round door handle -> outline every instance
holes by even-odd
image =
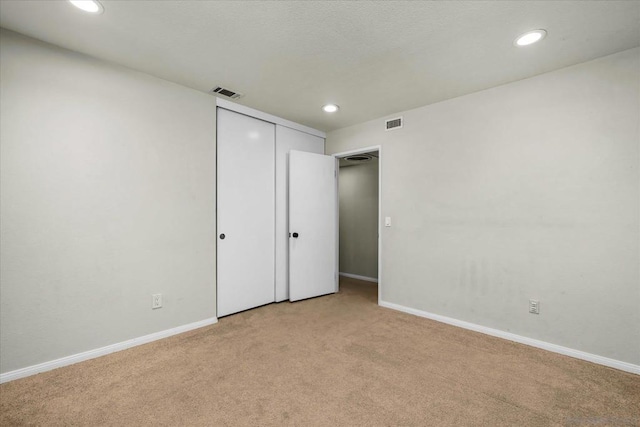
[[[296,232],[295,231],[292,235],[293,238],[298,238],[299,234]]]
[[[226,236],[225,235],[224,233],[219,235],[220,239],[224,240]]]

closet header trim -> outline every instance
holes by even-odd
[[[261,111],[235,103],[220,98],[216,98],[216,105],[219,107],[269,122],[303,132],[312,135],[323,138],[326,138],[326,133],[313,128],[308,127]]]

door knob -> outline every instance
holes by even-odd
[[[226,236],[225,235],[224,233],[219,235],[220,239],[224,240]]]
[[[295,231],[292,235],[292,237],[297,238],[298,238],[299,234],[296,232]]]

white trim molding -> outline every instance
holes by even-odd
[[[322,138],[326,138],[326,133],[322,131],[296,123],[270,114],[239,104],[216,97],[216,106],[222,108],[229,110],[252,117],[265,121],[293,129]]]
[[[0,374],[0,384],[44,372],[102,356],[119,351],[144,344],[217,323],[218,319],[215,317],[169,329],[146,335],[103,347],[64,357],[54,360]]]
[[[380,306],[403,312],[455,326],[523,344],[560,354],[617,369],[635,374],[640,375],[640,365],[633,364],[585,352],[538,340],[503,331],[448,317],[384,301],[380,301]]]
[[[359,280],[370,282],[378,283],[378,279],[376,278],[364,276],[348,273],[343,272],[339,272],[339,275],[342,276]]]

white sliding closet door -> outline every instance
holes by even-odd
[[[275,248],[275,125],[267,122],[223,109],[218,107],[217,120],[217,308],[217,316],[220,317],[269,303],[274,302]]]
[[[289,154],[292,150],[323,154],[324,152],[325,139],[311,134],[280,125],[276,125],[276,223],[275,280],[275,298],[276,302],[287,300],[289,296],[289,268],[288,264],[289,244],[288,234],[289,230],[288,219],[288,172]]]

